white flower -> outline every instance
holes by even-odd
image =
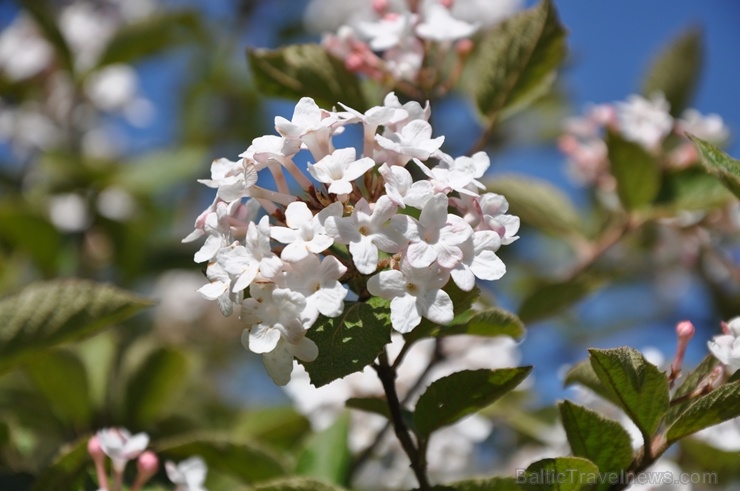
[[[363,21],[358,23],[358,30],[361,35],[369,40],[369,46],[374,51],[383,51],[403,43],[406,39],[412,35],[411,29],[417,20],[417,16],[409,12],[405,12],[398,14],[387,15],[375,22],[371,22]]]
[[[146,448],[149,442],[149,436],[145,433],[139,433],[135,435],[131,435],[129,431],[123,428],[107,428],[97,432],[97,438],[104,453],[112,460],[114,469],[118,472],[122,472],[127,462],[138,457]]]
[[[319,108],[312,98],[304,97],[296,104],[291,121],[279,116],[275,117],[275,128],[282,136],[289,140],[300,140],[305,144],[316,160],[320,159],[332,152],[330,139],[333,131],[332,127],[337,121],[337,117]]]
[[[176,486],[175,491],[206,491],[204,484],[207,472],[207,465],[200,456],[195,456],[176,464],[170,460],[165,463],[165,469],[168,477]]]
[[[222,265],[224,270],[235,278],[232,288],[232,292],[239,292],[247,288],[259,274],[263,278],[272,279],[282,270],[283,264],[280,258],[271,251],[269,241],[269,217],[263,217],[259,224],[250,223],[248,229],[244,247],[237,242],[226,248],[222,248],[217,255],[218,263]]]
[[[506,273],[506,266],[495,253],[501,245],[501,240],[498,234],[492,231],[477,231],[466,241],[459,246],[463,253],[463,258],[457,266],[451,270],[451,277],[462,291],[471,291],[475,284],[475,277],[484,280],[498,280]]]
[[[729,131],[721,116],[714,114],[710,114],[705,116],[695,109],[686,109],[677,123],[677,131],[682,137],[685,132],[690,133],[699,138],[715,144],[721,144],[727,141],[729,137]]]
[[[395,164],[404,165],[412,158],[416,158],[423,161],[428,159],[431,155],[439,149],[444,141],[444,136],[442,136],[432,139],[432,128],[430,124],[423,120],[414,120],[403,126],[399,133],[390,133],[388,136],[376,135],[376,140],[380,146],[393,156],[393,161],[388,163]]]
[[[29,16],[21,11],[12,23],[4,28],[0,33],[0,69],[9,79],[14,81],[26,79],[35,75],[40,72],[52,61],[54,52],[51,46],[40,33],[36,25]]]
[[[218,262],[210,262],[206,271],[206,275],[210,283],[197,290],[204,298],[217,301],[224,316],[229,316],[233,313],[233,301],[239,301],[241,297],[241,292],[235,295],[231,293],[232,278]]]
[[[478,28],[477,24],[471,24],[461,20],[456,19],[447,8],[440,4],[427,2],[423,12],[423,19],[416,27],[416,33],[421,38],[439,42],[444,42],[451,41],[472,36]]]
[[[248,195],[248,190],[255,185],[258,179],[257,170],[252,162],[242,159],[235,161],[231,161],[225,158],[221,158],[213,161],[211,168],[211,179],[200,179],[197,181],[209,187],[218,189],[216,196],[227,202],[238,200]]]
[[[270,230],[271,237],[282,243],[287,244],[280,255],[282,259],[290,262],[299,261],[307,257],[312,253],[318,254],[330,247],[335,239],[325,234],[324,223],[329,216],[341,216],[343,212],[343,205],[337,202],[333,203],[315,215],[310,211],[305,202],[293,202],[286,208],[285,213],[287,227],[273,226]]]
[[[651,151],[657,149],[666,135],[673,129],[673,119],[669,113],[669,105],[662,93],[654,96],[649,100],[637,95],[630,95],[626,102],[616,102],[617,114],[621,133],[626,139],[640,144]]]
[[[396,205],[386,196],[381,196],[372,208],[364,198],[356,204],[350,217],[341,218],[329,217],[326,221],[326,230],[338,243],[349,244],[349,249],[354,263],[358,271],[364,274],[372,274],[377,267],[379,256],[378,249],[390,253],[399,252],[403,238],[390,226],[389,221],[397,211]]]
[[[385,162],[379,169],[379,173],[383,176],[386,193],[389,198],[397,205],[403,208],[407,205],[420,209],[431,199],[434,194],[434,190],[432,184],[429,180],[421,180],[414,182],[410,172],[404,167],[396,165],[390,166]]]
[[[453,160],[450,156],[443,154],[439,164],[431,169],[417,159],[413,160],[429,178],[435,192],[447,194],[453,191],[463,194],[474,196],[479,194],[470,188],[486,189],[484,185],[476,179],[481,178],[491,163],[488,157],[484,152],[479,152],[470,157],[463,156]]]
[[[375,163],[373,159],[366,157],[356,160],[356,150],[351,147],[336,150],[330,155],[326,156],[315,164],[308,164],[308,170],[312,176],[320,182],[328,184],[328,192],[339,195],[345,195],[351,193],[353,189],[352,182],[374,167]]]
[[[711,352],[722,364],[726,366],[731,374],[740,369],[740,317],[736,317],[727,324],[727,334],[716,336],[708,342],[708,347]]]
[[[334,256],[328,256],[321,260],[315,254],[310,254],[302,260],[290,264],[288,269],[281,281],[293,291],[302,294],[305,299],[305,306],[301,314],[304,327],[308,328],[317,320],[319,313],[329,317],[335,317],[341,314],[343,310],[343,302],[348,292],[338,281],[347,270]]]
[[[369,279],[367,286],[371,294],[391,300],[391,322],[394,329],[402,333],[409,332],[420,323],[422,315],[435,323],[444,324],[451,322],[454,316],[452,301],[449,296],[442,288],[448,281],[449,273],[435,265],[422,268],[415,268],[405,259],[401,264],[401,270],[390,270],[382,271]]]
[[[431,110],[428,100],[423,108],[417,101],[410,101],[402,105],[394,92],[390,92],[384,99],[384,106],[397,109],[392,119],[385,125],[387,129],[393,132],[398,132],[411,121],[418,120],[428,121],[431,115]]]

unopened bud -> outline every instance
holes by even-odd
[[[672,384],[677,379],[680,373],[687,347],[689,342],[695,333],[695,328],[690,321],[681,321],[676,326],[676,332],[678,339],[676,354],[671,366],[671,372],[669,377]]]
[[[455,44],[455,48],[457,52],[460,56],[465,56],[469,54],[474,48],[474,42],[470,39],[461,39]]]
[[[149,480],[157,473],[159,466],[158,458],[154,452],[150,451],[144,451],[139,457],[137,461],[137,468],[138,474],[135,482],[130,491],[138,491]]]
[[[676,332],[680,340],[684,340],[687,342],[694,336],[695,332],[695,328],[693,324],[689,321],[682,321],[677,324],[676,328]]]
[[[95,462],[102,461],[106,458],[106,456],[98,440],[97,436],[92,436],[88,441],[87,449],[90,456]]]
[[[388,8],[389,4],[388,0],[373,0],[372,5],[373,10],[377,13],[382,15]]]
[[[454,3],[454,0],[441,0],[440,4],[448,9],[451,9]]]

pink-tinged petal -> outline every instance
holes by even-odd
[[[436,230],[442,229],[448,221],[448,199],[446,195],[442,194],[436,194],[429,200],[422,210],[420,215],[419,222],[426,228],[430,228]]]
[[[296,201],[289,204],[285,211],[286,222],[289,227],[293,229],[300,229],[303,224],[310,223],[313,218],[313,215],[305,202]]]
[[[452,278],[456,285],[463,291],[471,291],[475,285],[475,277],[472,271],[468,267],[461,263],[457,265],[457,267],[450,272]]]
[[[309,256],[310,253],[307,248],[307,244],[303,241],[298,241],[286,245],[282,251],[280,256],[283,261],[292,262],[297,262],[302,260]]]
[[[280,331],[272,326],[267,326],[263,324],[256,324],[251,327],[249,334],[248,344],[250,351],[260,354],[269,352],[275,349],[281,336]]]
[[[270,230],[270,236],[277,241],[285,244],[289,244],[298,240],[300,236],[298,231],[291,228],[277,226],[273,226]]]
[[[197,291],[202,294],[206,298],[212,300],[216,299],[222,295],[228,290],[229,284],[225,282],[220,281],[216,281],[203,286]]]
[[[435,247],[436,255],[436,260],[440,267],[447,269],[455,268],[463,259],[463,254],[461,249],[457,246],[443,242],[439,242]]]
[[[348,181],[344,180],[336,180],[330,183],[328,188],[328,192],[338,195],[350,194],[353,190],[352,183]]]
[[[455,215],[448,215],[446,218],[446,224],[441,229],[440,236],[440,240],[453,245],[458,245],[466,241],[473,235],[473,231],[469,224],[462,218]]]
[[[262,358],[263,364],[269,376],[277,385],[282,386],[286,385],[290,380],[290,376],[293,369],[293,356],[288,349],[284,341],[276,349],[268,353],[263,353]]]
[[[319,351],[318,346],[310,339],[304,336],[297,344],[287,344],[288,351],[292,353],[297,358],[303,361],[308,362],[314,361],[318,357]]]
[[[368,290],[372,295],[378,296],[387,299],[391,299],[395,297],[406,295],[406,282],[403,273],[397,270],[386,270],[379,273],[369,279],[367,284]]]
[[[421,317],[415,296],[407,294],[402,296],[393,298],[391,302],[391,319],[392,327],[397,331],[401,333],[408,333],[421,322]]]
[[[496,251],[500,248],[501,242],[501,237],[495,232],[486,230],[484,231],[476,231],[473,236],[474,251],[478,253],[484,250]]]
[[[470,267],[474,275],[483,280],[496,280],[501,278],[506,272],[506,267],[502,260],[493,251],[487,250],[476,255]]]
[[[420,306],[425,317],[434,322],[441,324],[447,324],[453,320],[454,315],[453,304],[451,299],[447,293],[443,290],[433,290],[426,292],[423,296],[419,298]]]
[[[334,239],[326,235],[316,235],[311,241],[306,243],[306,247],[310,252],[318,254],[324,251],[330,247],[334,243]]]
[[[365,274],[372,274],[377,268],[378,260],[379,258],[377,246],[374,245],[370,237],[360,235],[360,240],[349,244],[349,248],[354,264],[359,272]]]
[[[434,248],[424,241],[420,241],[409,244],[406,253],[406,258],[410,265],[416,268],[424,268],[430,266],[437,258],[437,253]]]

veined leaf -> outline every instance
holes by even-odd
[[[530,465],[522,475],[517,475],[516,482],[526,491],[578,491],[590,489],[598,476],[599,468],[587,459],[575,457],[561,457],[541,460]]]
[[[565,387],[578,383],[586,387],[605,399],[617,404],[619,403],[611,399],[613,395],[609,393],[597,376],[589,360],[585,360],[578,363],[570,369],[566,375],[564,382]]]
[[[740,382],[734,382],[725,384],[707,395],[697,399],[680,415],[669,429],[666,436],[669,443],[677,440],[706,428],[740,416]]]
[[[708,173],[714,176],[738,198],[740,198],[740,161],[734,159],[716,147],[692,135],[688,134],[686,136],[694,143],[698,150],[705,168]]]
[[[719,363],[712,354],[706,356],[696,368],[684,378],[673,394],[672,401],[676,401],[684,397],[689,395],[697,389],[702,380],[710,374]],[[668,412],[666,418],[666,425],[671,425],[682,412],[693,402],[690,400],[685,402],[673,405]]]
[[[607,137],[608,154],[612,172],[617,182],[617,193],[625,209],[632,210],[650,204],[658,195],[661,185],[661,171],[655,158],[639,144],[628,140],[613,132],[608,132]]]

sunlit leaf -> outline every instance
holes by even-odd
[[[348,438],[350,426],[350,421],[348,415],[343,415],[331,426],[323,431],[312,434],[305,443],[302,451],[298,458],[296,473],[308,477],[312,477],[325,482],[340,484],[345,481],[351,460],[351,456],[348,444]]]
[[[672,424],[681,413],[691,404],[690,400],[682,403],[678,402],[692,393],[699,388],[699,384],[708,376],[710,375],[719,362],[712,354],[706,356],[698,366],[686,376],[682,378],[680,383],[674,392],[672,398],[672,405],[666,416],[666,425]]]
[[[695,145],[698,150],[705,168],[709,174],[714,176],[737,197],[740,198],[740,161],[734,159],[716,147],[688,133],[687,136]]]
[[[115,178],[117,184],[136,194],[149,196],[189,179],[193,179],[197,176],[208,177],[210,170],[210,162],[206,162],[206,151],[200,147],[185,147],[177,149],[157,151],[137,157],[119,169],[119,173]]]
[[[590,489],[598,476],[599,468],[587,459],[575,457],[561,457],[557,458],[550,458],[538,461],[530,465],[522,475],[517,475],[516,481],[524,491],[578,491]]]
[[[709,394],[693,401],[687,409],[680,415],[669,429],[666,436],[668,441],[672,442],[706,428],[740,416],[740,382],[726,383]]]

